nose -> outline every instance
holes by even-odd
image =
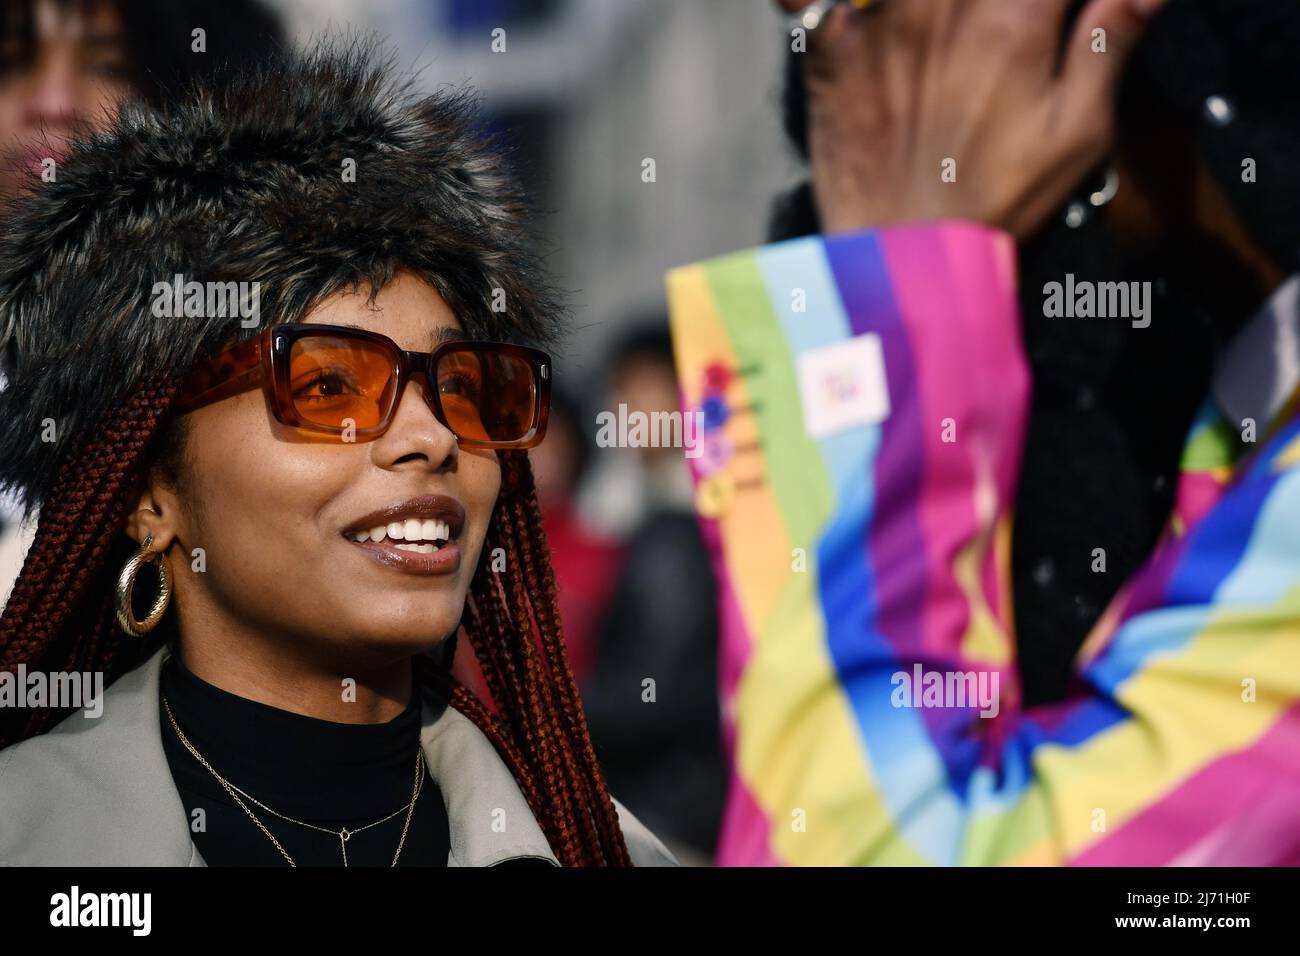
[[[389,428],[373,443],[373,453],[379,465],[386,468],[419,467],[439,472],[454,470],[458,458],[459,446],[452,431],[438,421],[426,397],[427,382],[422,373],[414,376],[407,384],[399,401]]]
[[[57,48],[44,51],[35,64],[29,82],[29,90],[25,105],[25,117],[32,126],[44,127],[51,132],[59,132],[73,120],[76,110],[75,70],[67,51]]]

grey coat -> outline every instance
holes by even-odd
[[[171,650],[165,646],[146,661],[121,677],[104,692],[101,716],[90,719],[78,710],[46,733],[0,751],[0,865],[145,866],[206,866],[192,841],[186,813],[165,756],[159,720],[159,681],[162,664]],[[429,770],[442,791],[450,823],[449,866],[487,866],[518,858],[539,858],[559,865],[518,786],[492,744],[473,722],[450,706],[435,707],[425,701],[421,739]],[[663,843],[616,800],[614,801],[633,863],[640,866],[680,865]],[[501,818],[504,810],[504,833],[491,824]]]

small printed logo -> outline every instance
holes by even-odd
[[[683,448],[686,458],[697,458],[703,453],[701,438],[704,427],[704,414],[701,410],[689,411],[657,412],[629,411],[626,403],[620,403],[617,412],[602,411],[596,415],[596,443],[598,447],[645,448]]]
[[[967,671],[925,671],[920,663],[915,663],[912,672],[898,671],[891,676],[891,684],[895,686],[891,694],[891,704],[897,708],[980,708],[980,717],[995,718],[999,712],[999,672],[995,670]]]
[[[23,707],[60,709],[81,708],[87,718],[96,719],[102,715],[104,672],[58,672],[28,671],[25,664],[19,664],[15,671],[0,672],[0,709]]]
[[[78,885],[73,885],[68,893],[55,893],[51,898],[50,926],[70,928],[81,927],[130,927],[134,936],[148,936],[151,931],[151,894],[147,892],[119,893],[81,893]]]
[[[878,334],[866,333],[848,341],[804,352],[798,358],[798,377],[806,431],[814,438],[823,438],[853,428],[880,423],[888,417],[890,408],[881,340]]]
[[[1044,300],[1043,315],[1048,318],[1117,318],[1130,319],[1133,328],[1147,328],[1151,323],[1152,282],[1095,282],[1084,280],[1076,281],[1074,274],[1068,273],[1064,282],[1048,282],[1043,287]]]
[[[177,273],[170,283],[163,281],[155,283],[151,292],[151,312],[155,317],[164,318],[187,317],[239,317],[243,328],[252,328],[260,323],[260,282],[200,282],[196,280],[186,281],[184,275]]]

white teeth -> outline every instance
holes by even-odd
[[[427,546],[434,550],[450,541],[450,526],[448,522],[438,519],[425,519],[412,518],[374,527],[368,530],[350,532],[348,537],[357,542],[365,542],[369,540],[379,543],[387,540],[409,542],[411,546],[406,550],[414,550],[417,543],[422,547]]]
[[[423,554],[430,554],[438,550],[435,545],[428,543],[420,543],[405,542],[395,545],[396,548],[404,550],[412,551]]]

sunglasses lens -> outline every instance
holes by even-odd
[[[516,442],[528,437],[536,425],[537,384],[532,363],[523,358],[485,346],[481,348],[458,349],[440,357],[436,371],[440,401],[449,427],[459,438],[495,442]]]
[[[378,344],[339,336],[313,335],[301,338],[293,343],[289,357],[289,386],[296,411],[304,421],[333,428],[355,427],[362,430],[379,424],[390,401],[395,376],[394,358],[389,350]]]
[[[394,404],[398,356],[386,345],[354,337],[326,334],[303,335],[292,343],[289,354],[289,389],[297,416],[304,422],[339,431],[349,426],[364,430],[378,427]],[[538,383],[533,362],[488,343],[470,343],[442,354],[435,369],[439,399],[446,425],[459,439],[508,445],[529,438],[538,426]]]

